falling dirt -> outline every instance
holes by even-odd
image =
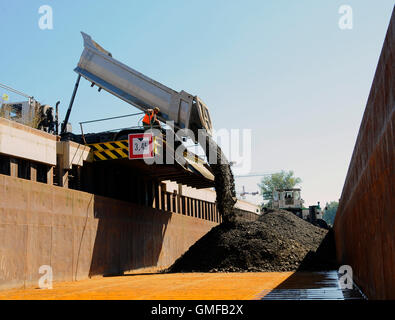
[[[210,154],[216,155],[215,163],[210,162],[210,166],[213,172],[214,178],[214,183],[216,192],[216,196],[217,208],[222,217],[224,222],[229,222],[235,219],[235,215],[234,206],[236,202],[236,196],[234,179],[229,162],[227,160],[220,147],[213,141],[211,137],[206,136],[206,141],[208,149],[207,157],[210,158]]]
[[[195,244],[166,271],[171,272],[246,272],[310,270],[317,270],[333,269],[335,265],[333,249],[331,245],[333,239],[326,237],[328,231],[315,226],[287,211],[274,211],[263,215],[256,221],[249,221],[241,218],[237,218],[231,222],[221,224],[215,227]],[[326,243],[324,250],[317,250],[322,243]]]

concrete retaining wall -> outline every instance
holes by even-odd
[[[12,156],[23,158],[51,165],[56,165],[56,150],[57,136],[26,126],[10,120],[0,117],[0,153],[6,154]]]
[[[0,289],[36,286],[41,275],[38,268],[42,265],[50,265],[53,269],[54,281],[67,281],[84,279],[90,276],[120,273],[131,270],[158,270],[170,265],[195,242],[212,228],[217,223],[180,214],[171,213],[87,193],[29,181],[0,174]]]
[[[355,280],[370,299],[395,299],[395,192],[394,188],[395,174],[394,168],[395,158],[395,31],[395,10],[394,10],[373,83],[347,175],[334,225],[338,259],[341,264],[347,264],[352,266]]]

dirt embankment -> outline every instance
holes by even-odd
[[[218,225],[196,243],[167,270],[171,272],[235,272],[284,271],[305,270],[330,270],[336,267],[334,248],[331,237],[331,232],[317,227],[286,211],[275,211],[262,215],[258,221],[249,221],[239,218],[232,222]]]

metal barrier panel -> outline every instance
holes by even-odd
[[[394,10],[383,47],[366,107],[349,167],[334,225],[338,260],[342,264],[352,265],[354,280],[369,297],[375,299],[395,299],[395,197],[394,184],[395,178],[394,167],[395,159],[394,155],[395,149],[395,39],[395,10]]]

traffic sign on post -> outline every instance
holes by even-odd
[[[139,159],[152,158],[154,157],[153,150],[153,137],[152,133],[144,133],[142,134],[130,134],[128,135],[129,145],[129,159]]]

